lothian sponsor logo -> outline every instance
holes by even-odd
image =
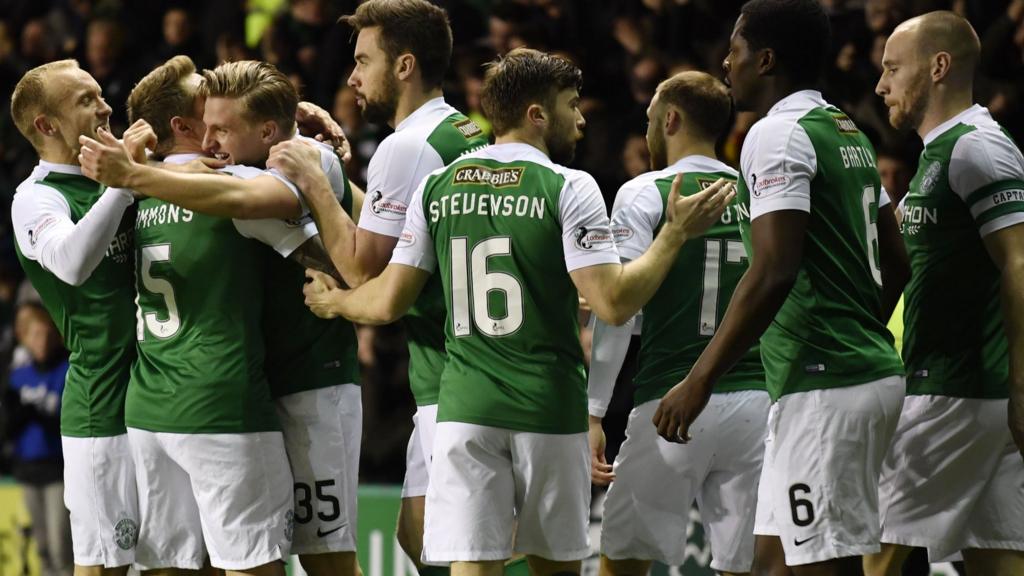
[[[610,243],[613,241],[612,233],[606,228],[590,229],[582,226],[576,229],[576,244],[580,249],[587,250],[599,249],[602,245]]]
[[[371,204],[371,209],[374,214],[383,219],[388,220],[401,220],[405,218],[408,207],[406,204],[396,200],[384,198],[379,190],[373,193]]]

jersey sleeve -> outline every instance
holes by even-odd
[[[640,257],[649,247],[653,241],[654,233],[663,214],[663,205],[660,194],[654,182],[637,183],[628,181],[617,193],[612,211],[611,228],[614,241],[621,258],[625,260],[634,260]]]
[[[391,258],[390,263],[402,264],[415,267],[432,273],[436,268],[436,255],[433,243],[422,206],[424,190],[427,179],[423,180],[416,189],[411,198],[411,204],[405,218],[405,224]]]
[[[236,229],[242,236],[259,241],[270,247],[283,257],[288,257],[300,246],[308,240],[318,234],[315,222],[310,218],[306,217],[299,220],[266,219],[250,220],[235,219],[233,222]]]
[[[253,167],[241,165],[229,165],[221,169],[221,171],[246,180],[256,178],[262,176],[270,176],[276,179],[285,185],[294,196],[299,200],[302,214],[309,214],[309,209],[302,195],[296,186],[278,170],[274,169],[269,169],[265,170]]]
[[[384,140],[371,159],[368,167],[366,197],[362,207],[358,227],[386,236],[400,237],[404,230],[404,223],[414,190],[421,180],[418,176],[443,167],[442,158],[425,142],[400,137],[396,134]]]
[[[951,188],[968,206],[982,236],[1019,223],[1024,222],[1024,160],[1019,149],[1003,133],[992,130],[979,129],[962,136],[953,148],[949,166],[949,180]]]
[[[72,285],[79,285],[86,281],[102,260],[116,233],[126,208],[134,202],[132,194],[124,189],[108,188],[77,223],[72,221],[70,209],[64,198],[58,191],[44,184],[33,183],[15,194],[12,206],[12,220],[16,239],[25,257],[35,261],[62,281]]]
[[[619,263],[620,259],[613,240],[604,201],[596,182],[589,174],[572,170],[567,176],[566,182],[559,197],[559,215],[562,232],[563,250],[567,271],[571,272],[577,269],[595,265]]]
[[[610,404],[614,390],[614,386],[628,350],[636,317],[631,318],[624,324],[620,326],[609,325],[593,315],[594,323],[590,368],[588,374],[588,402],[590,415],[603,418]]]
[[[747,137],[748,145],[744,145],[741,154],[742,173],[750,194],[750,215],[751,221],[766,213],[783,210],[796,210],[810,212],[810,186],[817,169],[815,152],[809,136],[798,123],[769,116],[756,124]]]

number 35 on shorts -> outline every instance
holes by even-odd
[[[314,497],[317,502],[315,516],[322,522],[331,522],[337,520],[341,515],[341,506],[338,497],[327,491],[336,485],[334,479],[315,481],[313,488],[308,484],[300,482],[294,483],[295,505],[295,512],[294,521],[298,524],[307,524],[314,518]]]

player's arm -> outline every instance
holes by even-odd
[[[880,206],[878,213],[877,228],[879,248],[879,264],[882,276],[881,321],[887,325],[903,293],[904,288],[910,277],[910,270],[909,261],[892,202]]]
[[[682,177],[678,176],[673,181],[667,205],[666,222],[646,252],[638,258],[626,264],[600,264],[572,270],[570,275],[579,292],[588,302],[599,319],[614,325],[621,325],[635,315],[649,300],[660,285],[677,256],[679,249],[687,239],[701,235],[719,218],[734,196],[734,186],[722,178],[705,190],[686,197],[678,195]]]
[[[359,229],[353,220],[339,205],[327,177],[320,168],[320,156],[318,151],[308,144],[300,141],[291,140],[275,145],[272,149],[267,165],[280,171],[297,185],[303,194],[320,231],[321,236],[333,263],[349,286],[357,287],[381,273],[390,259],[399,238]],[[357,196],[353,194],[353,212],[355,212]],[[358,194],[360,207],[362,209],[362,194]]]
[[[341,276],[334,266],[319,235],[316,235],[305,242],[287,257],[304,268],[318,271],[331,277],[338,281],[343,281]]]
[[[591,456],[591,473],[592,483],[601,486],[607,485],[614,480],[613,466],[606,459],[606,440],[603,428],[603,420],[611,400],[617,378],[627,353],[635,321],[634,316],[621,326],[612,326],[595,317],[592,340],[591,359],[588,375],[589,433],[589,441]]]
[[[744,149],[742,156],[744,178],[757,173],[762,178],[747,182],[750,191],[751,245],[750,265],[737,285],[723,318],[713,337],[684,380],[669,390],[660,402],[653,419],[659,435],[671,442],[687,442],[689,427],[707,404],[716,381],[732,367],[761,336],[785,301],[798,276],[803,255],[804,240],[810,209],[810,182],[816,172],[816,157],[808,136],[799,128],[787,130],[765,124],[759,126],[763,137],[757,139],[753,131],[747,137],[758,144]]]
[[[117,188],[108,188],[78,222],[72,221],[70,210],[65,200],[57,191],[46,185],[37,184],[32,188],[16,195],[12,205],[12,218],[18,242],[24,254],[67,284],[78,286],[84,283],[100,263],[116,234],[126,208],[135,200],[130,192]]]
[[[235,178],[226,175],[185,173],[167,170],[133,161],[124,146],[108,133],[101,132],[99,141],[85,136],[79,137],[82,148],[79,158],[85,175],[106,185],[132,189],[140,193],[172,203],[187,209],[215,216],[246,219],[275,218],[296,218],[302,215],[302,206],[297,196],[279,179],[269,175],[249,179]]]
[[[988,234],[984,238],[985,245],[994,262],[1001,272],[1001,283],[1000,288],[1005,330],[1008,342],[1010,371],[1009,385],[1010,395],[1009,409],[1010,425],[1013,438],[1023,457],[1024,455],[1024,222]]]
[[[311,281],[303,288],[307,306],[318,316],[324,318],[344,317],[353,322],[368,325],[378,325],[393,322],[405,314],[415,301],[430,276],[430,272],[408,265],[393,263],[387,266],[383,273],[355,289],[345,290],[335,281],[325,274],[308,269],[307,274]]]

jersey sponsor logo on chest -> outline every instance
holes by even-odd
[[[518,187],[521,183],[525,167],[520,166],[512,167],[492,168],[480,165],[466,165],[457,168],[453,176],[452,185],[485,185],[495,188],[501,188]]]

